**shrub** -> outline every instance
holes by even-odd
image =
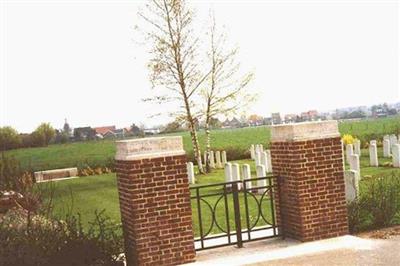
[[[77,266],[84,265],[123,265],[121,261],[120,255],[123,251],[121,232],[120,226],[113,225],[108,217],[104,216],[103,212],[97,213],[95,218],[87,232],[83,230],[79,216],[68,216],[65,221],[54,219],[50,220],[39,216],[34,216],[28,226],[25,211],[19,209],[17,210],[9,211],[0,222],[0,259],[1,265],[73,265]]]
[[[395,218],[400,212],[400,177],[393,175],[380,178],[372,179],[368,184],[366,190],[363,194],[362,199],[365,203],[365,207],[366,207],[371,217],[372,222],[372,226],[376,227],[380,227],[387,226],[393,224]]]
[[[19,161],[12,157],[6,156],[3,152],[0,156],[0,195],[2,191],[8,191],[23,192],[30,189],[33,184],[33,178],[31,174],[27,172],[23,171]]]
[[[349,229],[350,233],[354,233],[359,232],[368,228],[368,212],[365,207],[364,201],[361,199],[357,199],[347,204],[348,214]]]
[[[356,200],[348,204],[348,213],[349,229],[351,233],[353,233],[369,229],[374,229],[388,226],[400,223],[400,176],[391,175],[378,178],[374,178],[366,176],[363,177],[361,193],[360,197]]]
[[[78,175],[81,176],[99,175],[103,173],[110,173],[114,171],[115,169],[114,163],[114,159],[112,158],[108,158],[103,162],[93,162],[86,159],[87,160],[81,161],[77,161],[76,163],[78,170]]]

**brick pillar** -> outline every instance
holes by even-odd
[[[294,124],[273,126],[271,133],[271,144],[272,166],[274,174],[279,177],[280,195],[279,204],[277,201],[277,219],[284,236],[304,241],[310,241],[348,234],[347,206],[346,207],[344,174],[342,158],[342,151],[340,135],[338,129],[337,121],[324,121],[322,122],[315,122]]]
[[[117,141],[116,167],[121,216],[125,241],[125,249],[128,265],[176,265],[194,261],[195,255],[192,225],[192,216],[189,187],[186,164],[186,156],[182,146],[182,137],[163,137],[159,138],[151,138]]]

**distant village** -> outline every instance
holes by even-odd
[[[213,129],[228,129],[269,125],[273,125],[294,123],[310,121],[359,119],[372,118],[380,118],[395,115],[400,113],[400,103],[388,104],[375,105],[370,107],[366,106],[343,108],[327,112],[320,112],[313,110],[306,111],[299,114],[286,114],[282,116],[279,112],[272,113],[270,117],[265,117],[254,114],[247,117],[235,117],[221,121],[215,117],[210,124]],[[133,124],[131,126],[123,128],[118,128],[114,125],[97,127],[81,127],[71,128],[67,121],[65,121],[63,128],[56,131],[56,142],[73,141],[80,141],[102,139],[123,139],[129,137],[141,136],[179,132],[185,130],[185,126],[175,121],[166,125],[150,128]],[[204,128],[204,123],[200,121],[197,124],[199,129]]]

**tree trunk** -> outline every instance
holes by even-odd
[[[196,129],[195,124],[192,117],[191,116],[187,119],[189,120],[189,125],[192,143],[194,155],[196,161],[198,166],[199,173],[203,174],[205,173],[204,170],[202,163],[201,152],[199,145],[199,143]]]
[[[206,168],[206,172],[209,173],[211,172],[210,162],[211,144],[211,140],[210,135],[211,135],[209,123],[209,119],[208,118],[205,124],[206,143],[206,149],[205,147],[206,156],[206,160],[205,164]]]

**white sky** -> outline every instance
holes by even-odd
[[[152,114],[165,110],[160,106],[156,106],[140,101],[150,94],[145,47],[138,45],[134,28],[137,22],[137,10],[144,2],[123,0],[68,0],[36,1],[0,0],[1,4],[0,111],[0,125],[10,125],[25,133],[31,131],[41,122],[49,122],[59,129],[66,117],[72,127],[89,125],[94,126],[110,125],[127,126],[134,122],[150,126],[166,122],[168,117],[148,118]],[[269,1],[195,1],[199,22],[203,22],[211,6],[215,11],[217,22],[227,27],[229,40],[240,46],[240,60],[244,70],[254,70],[256,77],[251,87],[261,95],[249,112],[267,116],[276,111],[283,113],[299,112],[311,109],[328,110],[337,108],[386,102],[400,101],[399,84],[399,1],[369,0]]]

